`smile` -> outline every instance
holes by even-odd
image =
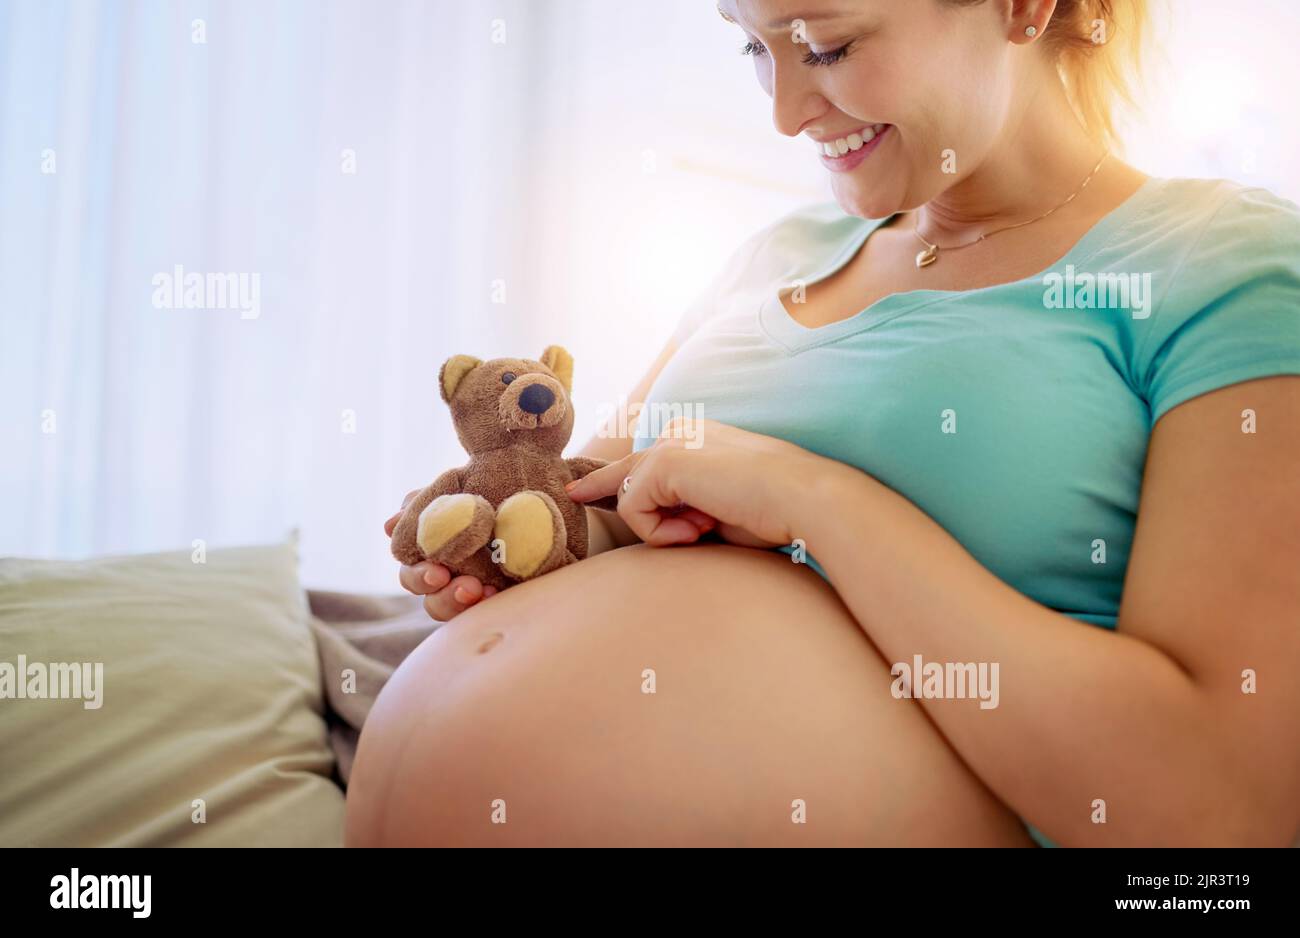
[[[847,136],[828,141],[813,141],[824,164],[833,171],[846,172],[856,167],[878,146],[880,141],[893,127],[888,124],[874,124],[865,127]]]

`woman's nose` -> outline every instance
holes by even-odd
[[[825,112],[830,106],[809,80],[795,71],[801,66],[785,66],[789,70],[782,72],[774,67],[772,72],[770,93],[773,101],[773,123],[779,133],[792,137],[797,136],[808,123]]]

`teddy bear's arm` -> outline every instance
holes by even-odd
[[[419,516],[434,499],[442,495],[459,493],[462,488],[461,468],[447,470],[408,503],[394,529],[391,541],[392,554],[403,564],[412,565],[421,561],[424,557],[417,543]]]
[[[609,464],[607,460],[592,457],[578,456],[565,459],[564,462],[571,472],[573,479],[581,479],[591,472]],[[617,495],[610,495],[596,500],[583,503],[590,507],[598,508],[610,511],[617,511]]]

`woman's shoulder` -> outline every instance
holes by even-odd
[[[1136,226],[1133,236],[1144,239],[1155,253],[1165,253],[1165,263],[1151,265],[1168,273],[1171,288],[1221,293],[1258,279],[1283,277],[1295,285],[1300,283],[1300,206],[1266,189],[1223,179],[1152,179],[1155,190],[1144,224]]]
[[[1223,385],[1270,375],[1300,373],[1300,206],[1265,189],[1220,179],[1154,179],[1145,184],[1141,217],[1129,220],[1110,247],[1120,252],[1102,261],[1107,269],[1131,271],[1145,279],[1147,296],[1153,298],[1154,311],[1147,316],[1117,319],[1130,334],[1134,381],[1150,401],[1153,421],[1181,401]]]
[[[1300,207],[1290,200],[1276,194],[1264,187],[1240,182],[1226,178],[1194,177],[1149,177],[1145,184],[1152,188],[1159,199],[1187,209],[1197,209],[1215,211],[1223,207],[1244,206],[1267,206],[1269,210],[1295,215],[1300,212]]]
[[[1265,286],[1300,291],[1300,206],[1264,188],[1223,179],[1151,178],[1147,180],[1124,207],[1117,209],[1104,244],[1088,264],[1098,269],[1143,272],[1154,280],[1154,296],[1162,301],[1167,311],[1184,310],[1190,315],[1217,298]]]
[[[807,274],[863,236],[864,227],[881,223],[848,215],[834,201],[806,204],[789,211],[743,240],[733,251],[706,290],[679,320],[671,339],[679,347],[704,322],[722,308],[721,297],[765,289],[772,283],[796,279]]]
[[[1260,247],[1293,253],[1300,242],[1300,206],[1262,187],[1248,185],[1225,179],[1203,178],[1153,178],[1145,183],[1140,193],[1145,196],[1141,223],[1133,227],[1144,237],[1168,237],[1170,245],[1182,245],[1191,256],[1199,249],[1227,239],[1236,245]]]
[[[756,233],[746,244],[747,270],[750,275],[764,274],[776,276],[786,276],[815,267],[861,239],[867,230],[880,224],[884,219],[866,219],[848,214],[834,201],[805,204],[787,212]]]

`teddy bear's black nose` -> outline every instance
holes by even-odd
[[[520,408],[528,413],[535,415],[544,414],[553,404],[555,400],[555,395],[550,389],[541,384],[533,384],[523,390],[519,400]]]

